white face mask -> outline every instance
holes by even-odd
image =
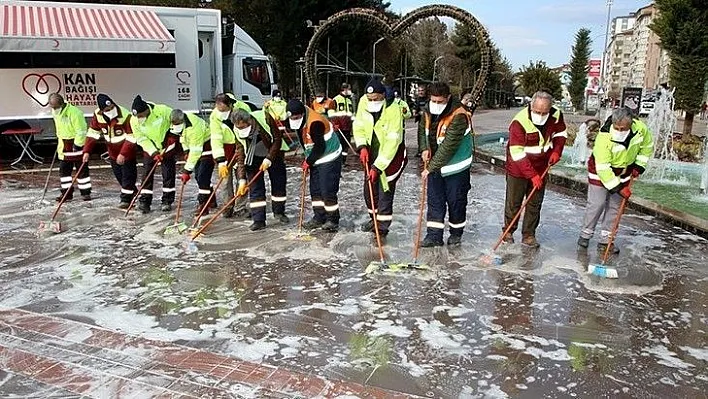
[[[272,98],[274,99],[272,100],[277,101],[281,101],[282,99],[281,97],[277,96]]]
[[[105,116],[110,120],[116,118],[118,115],[118,109],[114,107],[114,108],[109,111],[105,112],[103,112],[104,116]]]
[[[185,126],[184,124],[180,124],[178,125],[172,125],[170,128],[170,132],[174,134],[179,135],[183,132]]]
[[[316,97],[316,101],[319,103],[323,102],[324,98],[325,97]]]
[[[227,120],[230,114],[230,111],[226,111],[222,112],[217,110],[216,113],[220,120],[223,121]]]
[[[58,115],[61,111],[63,109],[59,108],[52,108],[52,110],[51,111],[53,115]]]
[[[348,90],[346,92],[345,90],[342,94],[345,96],[351,96],[352,94],[352,92]]]
[[[380,101],[368,101],[367,106],[367,111],[371,113],[376,113],[381,111],[385,102],[386,101],[382,100]]]
[[[532,122],[536,125],[544,125],[547,121],[550,115],[551,114],[546,114],[544,115],[533,112],[531,112],[531,118]]]
[[[299,130],[301,127],[303,123],[304,118],[294,119],[289,118],[289,125],[292,131],[293,130]]]
[[[614,127],[611,127],[610,132],[612,135],[612,140],[615,141],[620,142],[624,142],[628,136],[630,134],[631,130],[620,131],[615,129]]]
[[[442,104],[430,102],[429,105],[429,109],[431,114],[434,115],[441,115],[447,106],[447,103]]]
[[[237,133],[240,138],[248,138],[251,132],[252,128],[252,126],[248,126],[248,127],[242,129],[238,128],[235,129]]]
[[[144,124],[147,118],[148,117],[138,117],[137,119],[140,124]]]

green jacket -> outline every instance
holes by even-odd
[[[214,159],[221,163],[225,157],[224,144],[236,144],[236,138],[230,123],[227,124],[220,118],[218,110],[214,108],[211,113],[209,119],[209,129],[211,137],[211,143]],[[239,100],[236,100],[232,94],[227,93],[227,95],[236,101],[231,110],[241,109],[251,113],[250,107],[245,103]]]
[[[411,118],[412,114],[410,108],[406,101],[400,98],[396,99],[394,99],[394,104],[398,105],[401,109],[403,119]]]
[[[588,163],[590,183],[596,185],[600,183],[609,190],[614,189],[623,182],[618,172],[633,164],[645,169],[652,154],[654,144],[652,135],[645,123],[638,119],[634,119],[631,126],[632,136],[627,148],[622,144],[612,141],[612,135],[607,127],[602,129],[596,138],[591,159]]]
[[[187,172],[192,172],[200,158],[204,155],[211,155],[205,153],[204,148],[206,144],[210,142],[210,133],[205,121],[196,114],[186,113],[185,127],[182,133],[180,140],[183,149],[188,152],[188,156],[184,168]]]
[[[171,124],[170,120],[171,108],[165,105],[148,102],[151,112],[142,124],[137,117],[130,117],[130,125],[137,143],[146,153],[152,156],[163,150],[163,142]]]
[[[373,165],[382,172],[386,170],[394,158],[398,150],[399,145],[403,142],[403,136],[402,115],[400,107],[394,104],[389,105],[386,103],[382,109],[380,117],[375,125],[373,116],[367,110],[368,100],[366,96],[362,96],[358,105],[357,110],[356,118],[353,124],[353,134],[357,148],[365,146],[371,147],[371,151],[376,157]]]
[[[335,109],[330,109],[328,112],[328,117],[330,118],[340,116],[350,116],[350,117],[354,115],[354,99],[350,96],[346,97],[341,94],[339,94],[332,99],[335,104]]]
[[[67,102],[64,107],[57,113],[53,114],[53,117],[55,124],[56,135],[59,140],[68,140],[73,139],[76,146],[80,147],[84,145],[87,133],[88,127],[87,123],[82,111],[77,107]]]
[[[285,121],[287,114],[286,110],[287,102],[282,99],[278,101],[271,99],[264,104],[263,109],[268,111],[273,117],[280,121]]]
[[[471,165],[473,157],[473,133],[471,127],[471,116],[459,103],[453,102],[439,117],[433,120],[428,109],[422,110],[422,117],[418,132],[418,143],[426,143],[421,148],[429,150],[432,155],[428,167],[429,172],[440,172],[444,176],[452,175],[464,170],[468,170]],[[443,122],[443,127],[439,126]]]

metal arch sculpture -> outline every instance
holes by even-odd
[[[417,22],[432,17],[448,17],[472,27],[478,45],[480,49],[481,59],[480,75],[476,81],[472,91],[472,97],[475,107],[484,93],[491,66],[491,48],[489,35],[485,27],[471,13],[458,7],[447,5],[428,5],[416,9],[407,14],[400,19],[391,19],[381,12],[372,9],[356,8],[342,11],[333,15],[319,25],[309,43],[305,55],[305,75],[310,92],[317,92],[319,88],[315,62],[315,54],[319,46],[319,42],[329,33],[339,25],[348,21],[357,20],[369,23],[373,29],[380,29],[382,35],[390,39],[396,38],[404,33]]]

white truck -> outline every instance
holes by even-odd
[[[55,138],[50,110],[47,106],[49,94],[59,92],[70,102],[80,107],[88,118],[95,112],[97,93],[106,93],[118,103],[129,109],[136,94],[141,94],[144,99],[191,112],[204,112],[212,106],[215,95],[225,90],[234,93],[253,108],[260,108],[276,87],[272,64],[262,50],[247,33],[234,24],[234,37],[222,38],[222,18],[219,10],[31,1],[0,0],[0,127],[0,132],[11,129],[42,129],[42,134],[35,135],[35,140],[51,140]],[[228,49],[222,52],[222,41],[228,45]]]

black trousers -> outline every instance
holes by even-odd
[[[465,170],[458,173],[444,177],[438,172],[430,173],[428,177],[427,206],[427,235],[432,238],[438,240],[442,240],[445,224],[445,220],[446,212],[449,216],[448,221],[451,236],[462,236],[466,222],[466,211],[468,200],[468,194],[471,187],[469,170]]]
[[[121,187],[120,202],[130,203],[137,190],[136,184],[137,178],[137,164],[136,160],[125,160],[124,164],[122,165],[117,164],[115,160],[111,159],[110,164],[114,175],[118,183]]]
[[[162,204],[170,204],[174,203],[175,197],[175,192],[176,160],[175,156],[172,155],[167,157],[163,158],[161,165],[162,179]],[[140,203],[152,204],[153,194],[154,173],[145,183],[145,184],[141,189]],[[155,163],[152,157],[145,155],[143,160],[144,168],[144,175],[150,172]]]
[[[194,171],[195,179],[199,188],[197,200],[200,205],[203,206],[209,198],[213,190],[211,180],[215,165],[213,159],[210,157],[206,159],[202,158],[196,163]]]
[[[310,169],[310,192],[315,220],[323,223],[327,221],[337,224],[339,223],[340,215],[338,201],[338,194],[341,176],[342,163],[340,158],[326,163],[318,165],[313,165]]]
[[[60,160],[59,167],[62,196],[68,189],[69,191],[67,198],[72,198],[74,189],[72,182],[72,172],[75,168],[78,171],[82,163],[81,161],[74,161]],[[78,176],[76,181],[81,195],[91,195],[91,182],[89,169],[89,165],[87,163]]]
[[[373,190],[374,203],[376,204],[376,209],[372,208],[368,176],[365,176],[364,183],[364,195],[365,203],[369,213],[369,215],[373,220],[374,209],[377,214],[377,224],[380,233],[387,234],[392,221],[393,209],[393,205],[396,187],[396,183],[398,179],[388,182],[389,192],[385,192],[382,186],[380,180],[370,183]]]
[[[286,188],[287,180],[285,163],[283,157],[276,157],[267,171],[271,182],[271,198],[273,215],[285,214],[286,192]],[[264,174],[262,174],[254,181],[249,190],[249,204],[251,212],[251,217],[254,222],[264,222],[266,219],[266,191]],[[250,182],[258,172],[264,157],[254,157],[252,164],[246,166],[247,177]]]
[[[519,210],[524,199],[533,190],[533,185],[530,179],[513,177],[507,174],[506,194],[504,220],[505,218],[504,228],[506,228]],[[528,202],[523,216],[522,235],[524,236],[535,235],[535,232],[540,222],[540,214],[545,192],[546,185],[544,180],[543,188],[537,191],[533,198]],[[518,224],[518,220],[511,229],[510,234],[515,232]]]

